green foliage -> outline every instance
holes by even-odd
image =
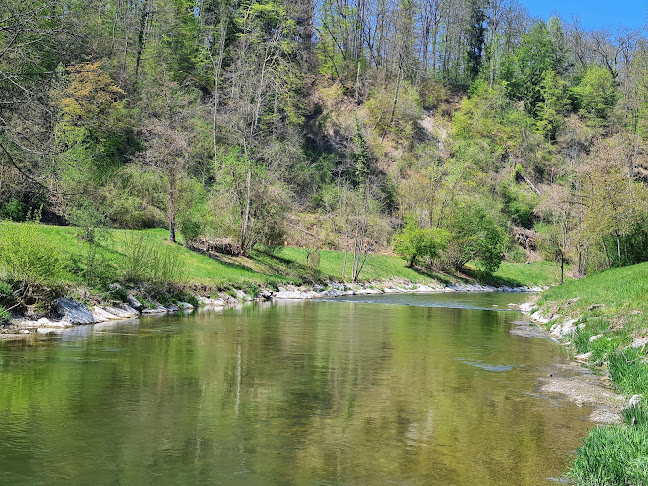
[[[615,80],[609,70],[603,67],[593,65],[587,68],[577,85],[572,90],[572,94],[574,98],[574,103],[580,114],[590,123],[594,125],[601,125],[605,123],[614,107],[619,97],[615,87]]]
[[[507,82],[507,88],[510,98],[523,101],[527,113],[536,118],[542,112],[543,92],[543,78],[545,82],[544,90],[547,90],[548,72],[562,74],[566,68],[565,55],[562,44],[562,27],[559,19],[553,18],[548,23],[540,22],[534,25],[522,38],[519,48],[508,56],[504,63],[502,75],[503,80]]]
[[[0,325],[6,324],[9,320],[11,316],[9,311],[1,305],[0,306]]]
[[[534,211],[539,199],[535,193],[524,189],[513,183],[510,183],[501,185],[500,190],[505,214],[516,224],[526,228],[532,228],[535,220]]]
[[[407,261],[410,268],[413,268],[419,258],[435,259],[441,250],[442,252],[447,246],[449,235],[446,231],[434,228],[421,228],[416,222],[414,218],[410,215],[405,218],[405,225],[394,237],[394,249],[395,253]]]
[[[555,140],[556,135],[562,124],[565,113],[569,110],[568,84],[558,75],[552,70],[547,70],[542,74],[542,78],[540,86],[540,95],[539,102],[536,108],[536,128],[541,133],[549,140]]]
[[[644,426],[613,426],[598,427],[591,430],[582,447],[577,450],[578,455],[571,465],[569,476],[578,486],[615,486],[648,484],[648,457],[646,453],[648,449],[648,428]]]
[[[179,224],[179,229],[181,234],[186,242],[191,243],[196,241],[201,236],[203,232],[203,228],[201,222],[197,219],[190,217],[182,217]]]
[[[125,257],[123,265],[123,274],[125,279],[132,282],[150,282],[162,287],[169,285],[186,283],[187,278],[185,268],[180,257],[180,252],[178,248],[170,245],[161,246],[156,244],[152,239],[141,233],[132,233],[126,238],[123,251]]]
[[[27,209],[22,201],[16,198],[13,198],[10,200],[0,208],[0,219],[8,219],[17,222],[23,222],[27,217]]]
[[[371,159],[371,155],[359,122],[356,118],[356,133],[355,137],[356,145],[356,150],[354,154],[355,169],[354,173],[356,185],[360,185],[366,183],[370,168]]]
[[[0,227],[0,265],[4,270],[9,280],[20,282],[28,286],[36,284],[45,285],[58,284],[62,273],[62,263],[56,248],[51,242],[43,238],[39,228],[39,214],[28,222],[24,223],[9,223]]]
[[[623,421],[626,425],[642,427],[648,426],[648,405],[645,404],[645,401],[640,401],[639,403],[626,408],[622,410]]]
[[[506,234],[493,216],[477,203],[470,201],[461,202],[444,224],[444,228],[449,232],[450,236],[447,249],[442,254],[442,259],[455,268],[460,269],[470,261],[475,261],[480,269],[488,273],[495,273],[503,259],[508,241]]]

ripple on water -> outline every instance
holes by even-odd
[[[458,357],[457,360],[474,367],[482,369],[487,371],[502,372],[511,371],[515,367],[512,365],[505,364],[497,365],[491,364],[480,361],[471,360],[466,358]]]

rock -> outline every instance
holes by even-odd
[[[173,304],[171,304],[165,309],[170,312],[176,312],[180,310],[181,309]]]
[[[588,352],[586,353],[575,356],[575,360],[580,362],[587,363],[589,362],[592,352]]]
[[[519,306],[520,310],[524,313],[530,313],[534,306],[534,304],[530,302],[525,302]]]
[[[140,314],[135,310],[126,305],[130,310],[120,308],[110,307],[105,307],[104,310],[120,319],[126,319],[130,318],[135,317]]]
[[[633,348],[641,348],[645,347],[648,343],[648,338],[644,337],[640,337],[642,338],[635,338],[632,343],[631,346]]]
[[[119,308],[125,312],[129,313],[133,317],[135,317],[139,315],[139,311],[135,309],[127,304],[119,304]]]
[[[160,304],[159,303],[155,303],[155,307],[151,308],[144,309],[141,314],[162,314],[167,312],[167,309]]]
[[[133,308],[139,312],[142,312],[143,308],[143,305],[131,294],[130,293],[127,297],[127,303]]]
[[[117,283],[113,283],[109,285],[109,290],[114,291],[124,290],[121,284]]]
[[[187,302],[178,302],[178,307],[183,310],[190,310],[194,309],[194,306],[191,304]]]
[[[63,320],[73,324],[92,324],[96,322],[96,319],[87,307],[81,303],[65,298],[59,298],[55,303],[55,311],[61,316]]]
[[[578,321],[575,319],[570,319],[563,324],[560,333],[560,338],[565,337],[570,335],[574,333],[577,328],[573,325]]]
[[[599,339],[604,337],[603,334],[597,334],[599,335],[591,336],[589,339],[589,341],[590,343],[595,341]]]
[[[630,399],[626,408],[630,408],[636,406],[637,406],[642,402],[642,398],[641,395],[635,394]]]
[[[117,320],[121,318],[117,315],[111,313],[96,305],[93,310],[93,314],[97,321],[101,322],[113,320]]]
[[[225,305],[224,301],[220,299],[213,299],[206,297],[199,297],[198,299],[200,304],[203,306],[206,306],[221,307]]]
[[[587,310],[590,311],[598,309],[601,309],[605,307],[605,305],[603,304],[592,304],[594,305],[590,305]]]
[[[273,293],[267,290],[263,290],[259,295],[259,298],[263,301],[271,301],[273,298]]]

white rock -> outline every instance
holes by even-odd
[[[637,394],[632,396],[628,403],[628,408],[639,405],[641,403],[642,399],[641,395],[640,395]]]
[[[633,348],[641,348],[647,345],[648,343],[648,338],[643,337],[645,338],[635,338],[632,343],[631,346]]]
[[[589,352],[575,356],[575,360],[578,361],[587,363],[590,359],[592,353],[590,352]]]
[[[117,320],[121,319],[121,317],[111,313],[104,309],[98,306],[94,306],[93,310],[93,314],[96,318],[101,317],[104,321],[107,320]]]
[[[589,341],[590,343],[595,341],[599,339],[604,337],[603,334],[597,334],[599,335],[591,336],[589,339]]]

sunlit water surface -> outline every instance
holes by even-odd
[[[588,428],[588,409],[538,394],[538,379],[551,363],[566,360],[563,349],[547,341],[510,336],[511,322],[522,317],[506,305],[526,298],[517,294],[383,295],[265,305],[78,328],[36,344],[6,343],[0,345],[0,484],[60,485],[81,484],[146,485],[150,484],[303,485],[528,485],[555,484]]]

